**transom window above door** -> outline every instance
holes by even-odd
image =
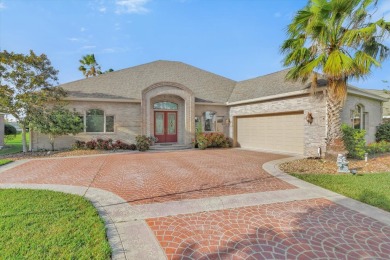
[[[155,104],[154,102],[153,108],[157,110],[176,110],[178,109],[178,105],[176,103],[170,102],[156,102]]]

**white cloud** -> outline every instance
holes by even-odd
[[[93,45],[92,45],[86,45],[81,48],[83,49],[92,49],[97,47]]]
[[[0,2],[0,9],[5,9],[6,7],[4,3],[2,2]]]
[[[82,32],[86,31],[86,28],[82,27],[80,28],[80,32]]]
[[[73,37],[72,38],[68,38],[66,39],[73,42],[77,42],[81,40],[78,38]]]
[[[136,13],[140,14],[149,12],[149,9],[145,8],[147,7],[143,7],[151,0],[116,0],[117,9],[116,12],[117,14],[126,13]]]
[[[99,9],[99,12],[105,13],[107,10],[108,9],[104,6],[100,6],[102,7],[99,7],[98,11]]]

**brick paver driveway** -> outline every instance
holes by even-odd
[[[10,183],[39,184],[57,184],[98,188],[114,193],[125,200],[130,212],[143,212],[135,218],[132,214],[129,221],[122,217],[115,221],[115,213],[113,220],[119,232],[121,243],[127,245],[126,259],[212,259],[389,259],[390,251],[390,223],[385,212],[371,208],[364,212],[366,206],[359,208],[344,202],[345,198],[322,190],[290,177],[275,177],[263,170],[262,165],[267,162],[288,157],[280,155],[232,149],[225,150],[187,151],[163,153],[116,154],[88,157],[33,160],[0,173],[0,185]],[[385,221],[378,221],[381,215]],[[145,249],[144,244],[152,245]],[[374,214],[365,214],[371,210]]]
[[[100,156],[73,158],[34,160],[6,172],[0,175],[0,182],[15,183],[29,183],[62,184],[81,186],[89,186],[111,191],[132,204],[141,204],[186,199],[194,199],[207,197],[295,188],[293,186],[274,177],[265,172],[261,167],[265,162],[286,157],[279,155],[253,152],[240,150],[209,150],[205,151],[187,151],[163,153],[116,154],[105,156]]]

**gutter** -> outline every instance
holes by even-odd
[[[349,86],[348,85],[347,93],[363,97],[367,97],[375,100],[379,100],[383,102],[385,102],[389,101],[389,98],[382,97],[378,95],[373,94],[365,91],[364,90]]]
[[[269,96],[259,98],[244,100],[242,101],[226,102],[226,105],[230,106],[234,105],[238,105],[242,104],[259,102],[261,101],[265,101],[269,100],[282,98],[291,96],[295,96],[308,94],[311,92],[308,90],[300,90],[298,91],[290,92],[286,93]],[[320,87],[317,89],[320,90]]]
[[[74,101],[82,101],[99,102],[111,102],[128,103],[141,103],[141,100],[139,99],[116,99],[98,98],[83,98],[71,97],[67,97],[63,99],[65,100]]]

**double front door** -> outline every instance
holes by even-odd
[[[155,111],[154,114],[155,121],[154,124],[154,134],[158,139],[158,143],[175,142],[177,142],[177,111]]]

